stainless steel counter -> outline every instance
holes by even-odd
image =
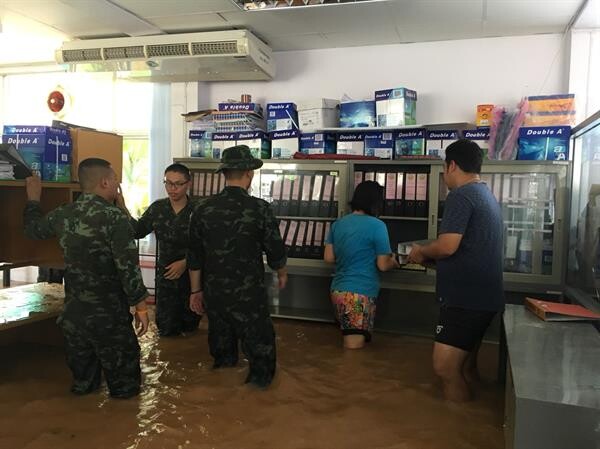
[[[588,322],[544,322],[520,305],[507,305],[503,318],[508,352],[505,422],[507,448],[524,449],[578,449],[592,449],[600,447],[600,333]]]

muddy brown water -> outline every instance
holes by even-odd
[[[234,449],[346,449],[360,448],[403,449],[491,449],[504,448],[502,428],[503,390],[494,380],[497,358],[497,346],[483,345],[480,356],[483,381],[475,390],[476,400],[458,405],[444,401],[431,367],[432,340],[377,332],[366,350],[350,351],[342,349],[340,334],[334,325],[277,319],[278,373],[272,386],[265,392],[243,385],[248,364],[244,359],[237,368],[211,370],[211,358],[208,352],[206,323],[203,319],[199,332],[185,337],[158,339],[153,331],[142,338],[144,389],[138,398],[127,400],[109,399],[105,389],[81,398],[68,392],[70,377],[61,347],[32,344],[9,345],[0,348],[0,448],[5,449],[113,449],[197,448]]]

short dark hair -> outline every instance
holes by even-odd
[[[356,186],[350,205],[353,212],[354,211],[362,211],[371,216],[378,216],[381,212],[383,208],[383,187],[375,181],[364,181]]]
[[[98,185],[102,178],[107,177],[110,175],[111,166],[109,162],[103,159],[97,158],[87,158],[80,163],[78,167],[78,176],[80,185],[83,190],[93,190]]]
[[[222,172],[226,180],[238,180],[242,179],[242,178],[247,171],[253,171],[251,170],[227,169],[223,169]]]
[[[476,142],[466,139],[459,139],[459,140],[449,145],[446,150],[445,162],[448,166],[453,160],[463,172],[469,173],[480,174],[483,160],[483,152]]]
[[[191,179],[191,175],[189,169],[184,165],[179,163],[175,163],[170,165],[165,169],[164,173],[166,176],[167,172],[173,172],[178,173],[184,176],[187,182]]]

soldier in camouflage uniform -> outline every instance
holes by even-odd
[[[183,332],[190,332],[197,329],[201,316],[189,310],[190,285],[186,267],[186,256],[188,244],[188,234],[189,221],[193,206],[192,201],[187,194],[191,177],[188,168],[181,164],[175,163],[166,168],[164,182],[168,197],[153,202],[139,219],[130,218],[137,239],[142,238],[154,231],[158,242],[158,262],[155,280],[156,290],[156,325],[161,336],[179,335]],[[117,203],[126,210],[124,202],[120,196]]]
[[[275,334],[268,307],[268,300],[264,276],[263,251],[266,255],[269,267],[277,272],[280,288],[284,287],[287,281],[285,246],[280,235],[277,223],[269,203],[247,194],[256,168],[262,167],[262,160],[253,158],[247,146],[241,145],[225,149],[217,172],[223,172],[226,179],[226,187],[221,193],[202,200],[194,210],[190,223],[190,251],[188,255],[192,293],[190,297],[190,308],[199,313],[205,310],[209,321],[208,339],[211,354],[214,359],[214,368],[233,366],[238,363],[238,338],[249,363],[249,371],[246,382],[265,389],[274,377],[276,366]]]
[[[86,159],[79,165],[79,178],[83,192],[75,202],[59,207],[43,217],[39,202],[41,195],[41,180],[36,177],[27,178],[28,201],[24,211],[25,232],[28,237],[39,240],[57,236],[64,253],[65,265],[65,307],[57,322],[64,334],[67,363],[73,374],[72,393],[87,394],[99,388],[103,371],[111,397],[126,398],[139,394],[141,381],[139,345],[132,324],[131,305],[136,307],[135,318],[139,336],[147,331],[148,321],[145,299],[148,293],[143,283],[138,261],[138,254],[130,224],[125,213],[113,204],[118,191],[118,180],[109,163],[101,159]]]

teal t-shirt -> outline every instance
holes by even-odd
[[[384,222],[372,216],[357,214],[349,214],[334,222],[325,243],[333,245],[336,261],[335,275],[330,290],[345,291],[366,295],[370,297],[377,297],[379,292],[379,274],[376,264],[377,255],[391,254],[388,231]]]

